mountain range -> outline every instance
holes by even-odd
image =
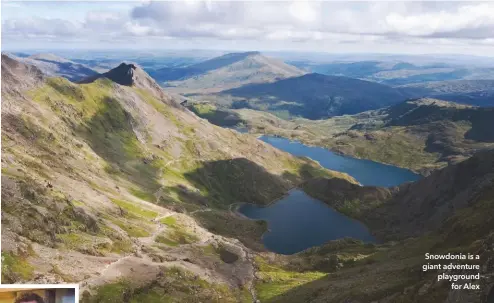
[[[232,53],[228,54],[184,67],[176,68],[165,68],[154,70],[149,70],[149,74],[160,83],[164,83],[165,86],[172,91],[179,92],[215,92],[254,83],[264,83],[273,82],[277,80],[304,74],[304,72],[279,60],[261,55],[259,52],[246,52],[242,53]]]
[[[287,62],[309,72],[315,72],[330,75],[335,75],[344,76],[382,83],[395,86],[397,85],[416,84],[434,81],[469,80],[475,80],[494,79],[494,67],[491,61],[485,58],[483,64],[473,61],[449,58],[443,58],[431,56],[416,57],[399,57],[388,56],[370,60],[351,58],[345,58],[335,59],[330,62],[321,62],[308,60],[292,61]]]
[[[450,64],[442,63],[415,64],[404,62],[381,62],[377,61],[346,63],[334,63],[341,72],[332,72],[335,76],[308,72],[257,52],[245,52],[243,53],[230,53],[195,63],[198,59],[189,58],[147,59],[138,56],[134,59],[146,65],[145,70],[162,86],[176,96],[180,94],[195,101],[210,101],[223,108],[248,108],[266,110],[286,119],[297,117],[320,119],[345,114],[351,114],[392,105],[409,98],[428,97],[480,106],[492,106],[494,98],[493,80],[467,80],[429,81],[435,79],[424,79],[416,83],[390,86],[387,82],[378,83],[376,79],[355,73],[368,73],[367,68],[378,73],[403,73],[408,70],[425,72],[427,68],[438,69],[450,68]],[[47,75],[65,77],[75,83],[89,77],[97,77],[105,72],[100,66],[113,67],[119,65],[115,59],[88,60],[75,59],[71,61],[49,53],[42,53],[16,58],[16,60],[28,62],[37,66]],[[101,74],[85,65],[77,62],[84,62],[96,67]],[[159,68],[160,62],[167,67]]]
[[[228,54],[184,67],[149,70],[150,74],[163,86],[168,90],[179,93],[196,101],[207,101],[223,108],[248,108],[268,111],[280,117],[287,119],[298,117],[313,119],[320,119],[347,114],[353,114],[368,110],[380,108],[401,102],[409,98],[430,97],[479,106],[492,106],[494,88],[492,80],[459,80],[443,81],[456,78],[434,78],[435,70],[455,70],[448,65],[439,63],[422,65],[416,65],[404,62],[380,62],[376,61],[335,64],[331,65],[335,70],[326,74],[313,73],[265,56],[258,52]],[[379,81],[375,78],[366,77],[371,71],[388,77],[423,77],[419,83]]]
[[[328,76],[320,74],[307,74],[302,76],[289,78],[271,83],[253,84],[234,89],[223,91],[219,94],[218,99],[232,100],[234,106],[245,102],[245,107],[265,110],[289,117],[298,116],[310,119],[318,119],[347,114],[353,114],[371,109],[375,109],[398,103],[410,96],[407,92],[398,90],[388,86],[372,82],[345,77],[333,76]]]
[[[57,76],[64,77],[72,81],[76,81],[81,80],[87,77],[96,75],[99,73],[85,65],[68,60],[50,53],[42,53],[24,57],[17,57],[11,54],[7,55],[18,61],[38,67],[45,75],[52,76]]]
[[[124,62],[109,71],[72,82],[62,77],[51,77],[34,65],[2,54],[2,281],[9,283],[80,283],[82,303],[122,302],[409,302],[432,303],[488,302],[494,293],[494,228],[493,224],[494,162],[491,109],[426,98],[388,102],[386,107],[364,112],[321,120],[296,119],[288,121],[268,113],[245,108],[236,110],[220,108],[214,103],[194,103],[187,107],[160,85],[137,64]],[[293,255],[281,255],[265,250],[261,237],[268,229],[266,222],[250,220],[234,211],[239,202],[266,205],[282,197],[295,186],[338,211],[365,223],[378,240],[376,244],[350,239],[338,239]],[[309,158],[295,157],[259,140],[255,136],[216,126],[197,116],[243,122],[251,132],[276,134],[331,148],[362,157],[427,171],[419,181],[389,188],[362,186],[349,175],[325,169]],[[443,254],[449,252],[479,255],[480,290],[464,291],[452,290],[448,281],[437,281],[438,271],[422,272],[425,253]],[[337,78],[347,84],[348,90],[334,86],[333,77],[308,74],[275,81],[298,81],[304,77],[353,96],[360,88],[368,94],[376,88],[367,82]],[[381,89],[383,95],[393,97],[395,91],[372,82]]]
[[[173,277],[171,296],[188,301],[199,298],[203,301],[234,302],[255,296],[251,249],[263,249],[259,241],[266,225],[234,216],[229,209],[231,203],[246,201],[265,204],[281,196],[289,189],[306,179],[316,176],[340,177],[356,182],[347,175],[326,170],[311,160],[296,158],[259,141],[253,137],[215,126],[197,117],[164,91],[139,66],[124,63],[102,76],[88,78],[77,84],[62,78],[47,77],[37,68],[3,55],[2,61],[2,281],[42,283],[81,282],[84,298],[90,302],[114,301],[105,296],[121,296],[122,292],[114,291],[115,287],[154,284],[160,276]],[[221,261],[224,254],[235,256],[236,263]],[[146,300],[135,293],[136,301]]]

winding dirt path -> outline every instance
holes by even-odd
[[[165,224],[161,223],[160,220],[175,215],[182,216],[183,214],[176,213],[171,211],[163,215],[161,214],[151,221],[156,224],[156,228],[150,236],[139,238],[134,238],[133,241],[136,248],[135,253],[131,255],[122,256],[118,258],[91,256],[92,259],[100,261],[106,265],[98,274],[81,281],[81,292],[86,290],[91,292],[99,286],[117,281],[122,278],[127,278],[144,283],[149,283],[158,278],[162,267],[176,267],[186,270],[203,279],[211,283],[230,284],[237,279],[243,280],[252,298],[252,302],[257,302],[258,299],[255,287],[256,271],[254,256],[239,240],[221,237],[219,241],[232,246],[239,250],[243,256],[245,268],[238,272],[236,267],[232,267],[232,271],[229,276],[225,276],[214,267],[206,267],[193,263],[181,254],[179,250],[166,254],[174,260],[166,261],[156,261],[147,253],[143,251],[145,247],[152,246],[158,236],[170,227]],[[180,246],[183,250],[190,246],[199,246],[208,244],[218,240],[217,236],[199,226],[196,227],[200,229],[197,234],[201,240],[197,242]],[[189,215],[199,212],[208,212],[213,210],[209,208],[192,211]],[[191,217],[192,221],[187,224],[197,224]]]

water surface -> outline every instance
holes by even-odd
[[[317,161],[324,167],[328,169],[346,173],[355,178],[362,185],[387,187],[399,185],[405,182],[418,180],[420,176],[412,171],[394,166],[363,159],[359,159],[341,155],[335,153],[322,147],[308,146],[296,141],[291,141],[285,138],[266,136],[261,136],[259,139],[279,149],[290,153],[296,156],[305,156]]]
[[[374,242],[375,240],[365,225],[336,211],[320,201],[309,196],[300,190],[291,190],[287,196],[266,207],[261,207],[250,204],[244,204],[239,208],[239,212],[252,219],[260,219],[268,221],[269,231],[263,235],[263,242],[267,249],[280,254],[292,254],[306,249],[313,246],[321,245],[329,241],[346,237],[350,237],[367,242]],[[279,149],[290,153],[296,156],[305,156],[317,161],[324,167],[333,170],[348,173],[363,185],[384,186],[388,187],[398,185],[405,182],[418,180],[420,176],[408,170],[376,162],[339,155],[324,148],[305,145],[299,142],[277,137],[263,136],[259,138]]]
[[[317,246],[325,243],[329,241],[346,237],[350,237],[368,242],[375,242],[374,238],[364,224],[346,216],[329,207],[322,202],[309,196],[300,190],[296,189],[289,192],[288,196],[266,207],[261,207],[251,204],[244,204],[239,208],[239,212],[252,219],[258,219],[267,220],[269,231],[263,235],[263,242],[266,248],[274,252],[282,254],[292,254],[303,250],[313,246]]]

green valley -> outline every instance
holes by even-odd
[[[248,109],[225,109],[215,104],[204,102],[183,106],[180,99],[164,90],[138,65],[122,63],[112,70],[74,83],[62,78],[47,77],[39,69],[2,55],[2,283],[80,283],[82,302],[371,302],[437,302],[452,298],[449,302],[485,302],[494,281],[492,264],[494,237],[492,221],[494,166],[491,108],[482,108],[425,98],[405,101],[385,108],[321,120],[296,119],[284,120],[269,113]],[[282,255],[266,250],[262,237],[270,229],[266,221],[247,219],[235,209],[240,204],[270,205],[296,187],[341,213],[365,223],[378,241],[371,244],[349,238],[336,239],[291,255]],[[260,134],[276,135],[332,149],[344,154],[410,168],[428,177],[389,188],[360,185],[351,175],[326,169],[310,158],[293,156],[257,139]],[[480,291],[465,292],[451,290],[448,282],[438,282],[434,273],[421,271],[425,253],[443,254],[449,252],[471,253],[481,256],[475,263],[481,265]],[[215,125],[243,126],[251,133],[245,134]]]

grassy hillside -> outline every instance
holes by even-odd
[[[354,182],[350,176],[325,170],[312,160],[296,158],[259,141],[252,136],[214,126],[198,118],[165,92],[137,65],[123,64],[108,73],[74,84],[65,79],[45,77],[38,69],[2,56],[2,258],[2,280],[9,283],[80,282],[86,302],[112,302],[119,296],[112,290],[124,288],[135,303],[149,297],[154,300],[198,298],[206,301],[233,302],[254,296],[251,249],[264,250],[259,238],[266,229],[266,225],[233,215],[229,208],[233,203],[250,202],[265,204],[283,195],[288,189],[316,176],[341,177]],[[174,287],[166,291],[156,285],[167,283]],[[235,262],[231,262],[225,256],[235,256]]]
[[[450,302],[483,302],[493,284],[492,185],[493,153],[486,152],[437,172],[419,182],[391,189],[358,186],[351,176],[326,170],[311,160],[296,158],[258,140],[254,136],[215,126],[196,116],[165,92],[138,66],[125,64],[101,77],[75,84],[61,78],[47,78],[36,68],[2,57],[2,281],[9,283],[80,283],[83,303],[122,302],[330,302],[379,300],[386,302],[436,302],[451,298]],[[235,202],[269,203],[297,185],[342,212],[366,222],[381,240],[394,240],[377,244],[367,244],[343,238],[289,257],[266,252],[260,238],[267,229],[266,222],[244,219],[230,209]],[[442,253],[451,251],[480,254],[482,292],[451,292],[446,283],[435,283],[435,273],[421,273],[424,252]],[[355,120],[363,123],[361,129],[403,119],[414,121],[413,111],[406,109],[389,121],[389,113],[377,112],[342,118],[331,122],[341,126]],[[193,110],[215,116],[215,107],[199,106]],[[310,120],[280,121],[289,125],[310,125]],[[283,127],[274,116],[268,116],[270,126]],[[476,136],[490,138],[484,133],[474,132]]]

